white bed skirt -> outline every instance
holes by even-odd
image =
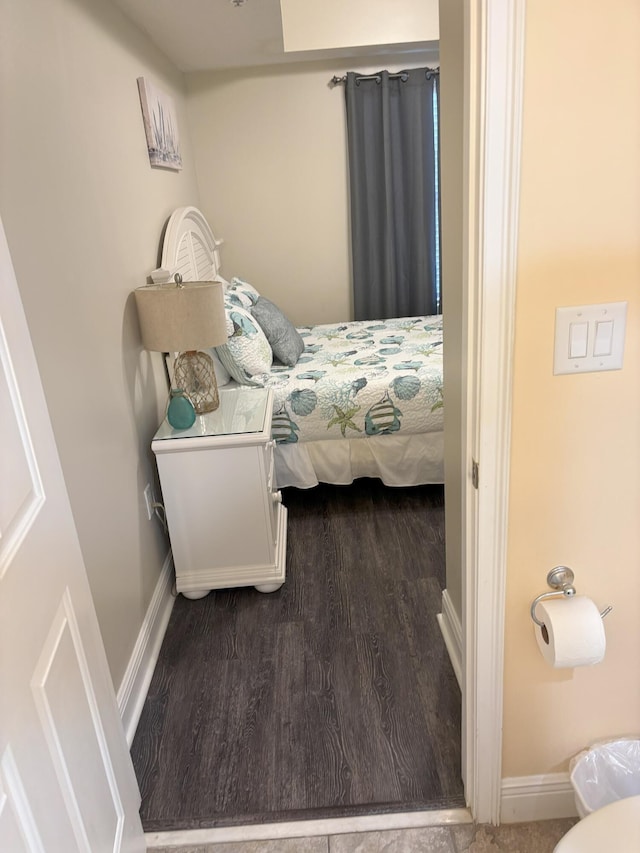
[[[385,485],[398,487],[428,484],[440,484],[444,482],[444,432],[414,435],[385,435],[349,440],[328,440],[275,445],[275,467],[278,489],[290,486],[301,488],[311,488],[321,482],[347,486],[359,477],[380,478]]]

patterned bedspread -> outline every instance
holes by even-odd
[[[411,434],[440,431],[443,427],[442,360],[442,315],[378,321],[362,321],[300,328],[306,347],[294,368],[274,365],[267,383],[274,391],[273,437],[281,443],[327,439],[355,438],[394,433]]]

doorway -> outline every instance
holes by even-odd
[[[460,617],[463,641],[460,649],[463,695],[462,728],[462,764],[466,800],[478,822],[498,822],[500,810],[503,633],[511,395],[510,376],[517,226],[517,211],[524,40],[524,1],[490,0],[480,5],[464,0],[466,69],[465,74],[464,226],[466,237],[464,262],[465,304],[461,322],[463,329],[462,375],[460,433],[453,437],[459,447],[463,485],[457,508],[463,540],[460,570],[462,591]],[[480,461],[479,490],[471,489],[471,459]]]

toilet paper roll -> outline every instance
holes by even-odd
[[[558,598],[540,601],[536,608],[536,615],[544,624],[544,628],[535,626],[538,645],[545,660],[555,668],[563,668],[589,665],[597,663],[603,660],[606,648],[606,641],[603,622],[598,609],[594,602],[586,596],[575,596],[571,598]]]

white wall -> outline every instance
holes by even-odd
[[[341,321],[352,318],[345,107],[343,86],[331,88],[329,79],[348,70],[367,72],[386,67],[392,70],[438,62],[425,54],[402,59],[389,57],[355,61],[341,60],[233,71],[190,74],[188,78],[189,115],[203,210],[217,236],[223,237],[222,270],[225,276],[242,275],[281,307],[295,324]]]
[[[132,292],[157,265],[159,238],[166,219],[175,206],[199,203],[185,112],[182,77],[111,4],[95,0],[2,0],[0,40],[0,208],[40,370],[114,684],[118,688],[169,546],[156,521],[148,522],[141,497],[145,483],[154,481],[154,465],[149,445],[166,397],[159,357],[142,352]],[[135,78],[147,75],[176,98],[185,165],[181,173],[150,169]]]

